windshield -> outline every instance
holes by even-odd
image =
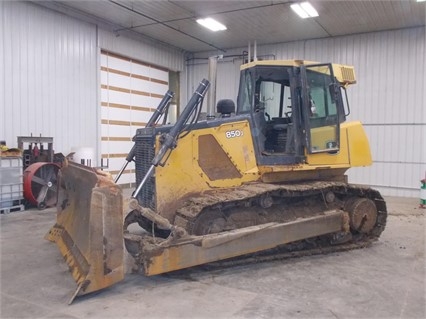
[[[265,66],[257,66],[257,67],[244,70],[241,72],[240,85],[237,106],[237,113],[247,113],[255,111],[264,111],[265,115],[270,118],[277,117],[285,117],[291,110],[290,80],[288,71],[289,67]]]
[[[238,94],[237,107],[237,114],[240,113],[248,113],[252,110],[251,109],[253,94],[252,75],[251,73],[252,69],[248,69],[241,72],[239,92]]]

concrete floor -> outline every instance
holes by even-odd
[[[55,220],[54,209],[41,211],[32,210],[1,215],[1,299],[0,318],[216,318],[425,318],[425,210],[418,209],[418,199],[387,198],[390,214],[387,227],[380,240],[370,248],[340,253],[210,270],[201,267],[153,277],[131,274],[127,274],[124,281],[107,290],[77,299],[70,307],[66,304],[76,286],[55,244],[42,239]]]

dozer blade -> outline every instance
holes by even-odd
[[[121,189],[104,173],[95,169],[74,163],[68,161],[59,172],[60,189],[58,194],[57,213],[57,221],[45,238],[55,242],[68,265],[71,273],[78,286],[70,301],[70,304],[76,296],[92,292],[110,286],[124,278],[123,251],[123,201]]]

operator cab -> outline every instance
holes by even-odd
[[[285,61],[290,65],[281,65],[274,61],[255,61],[242,67],[236,114],[249,114],[251,119],[251,128],[255,146],[256,154],[259,164],[295,164],[304,162],[306,153],[317,153],[321,152],[336,153],[339,149],[339,124],[344,121],[343,104],[338,86],[332,72],[331,64],[311,65],[296,65],[297,61]]]

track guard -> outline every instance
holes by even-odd
[[[60,189],[58,194],[57,219],[56,223],[44,238],[56,242],[62,255],[69,267],[72,275],[78,286],[69,303],[73,301],[76,296],[96,291],[110,286],[124,278],[123,249],[123,200],[121,188],[113,182],[111,178],[104,173],[95,169],[74,163],[68,162],[60,171],[59,175]]]

